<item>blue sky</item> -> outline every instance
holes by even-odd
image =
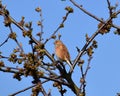
[[[40,28],[37,26],[37,22],[40,18],[39,15],[35,10],[36,7],[41,7],[42,9],[44,21],[43,23],[44,25],[44,33],[43,37],[44,39],[49,38],[59,25],[62,20],[62,17],[65,15],[66,11],[64,10],[66,6],[70,6],[74,9],[74,13],[69,16],[67,21],[65,23],[64,28],[59,30],[59,33],[62,35],[61,40],[65,43],[68,48],[71,55],[71,59],[74,60],[77,55],[77,52],[76,47],[77,45],[80,49],[84,46],[85,42],[85,36],[86,32],[90,37],[97,29],[97,25],[99,22],[85,14],[80,10],[74,6],[67,0],[62,2],[61,0],[28,0],[30,1],[24,0],[17,0],[19,1],[14,0],[8,1],[10,0],[3,0],[3,4],[7,6],[7,8],[10,12],[10,14],[16,21],[20,21],[21,17],[24,16],[26,22],[32,21],[33,23],[33,33],[35,37],[36,32],[40,32]],[[120,37],[116,35],[113,34],[113,33],[115,29],[112,28],[109,34],[102,35],[98,35],[95,39],[98,43],[98,48],[94,50],[93,58],[91,62],[91,68],[88,73],[87,76],[86,81],[87,79],[87,84],[86,88],[87,96],[116,96],[116,93],[120,92],[120,75],[119,77],[120,69],[120,55],[119,51],[120,47]],[[0,73],[0,95],[2,96],[6,96],[10,94],[25,88],[32,85],[30,76],[29,78],[24,78],[23,76],[23,80],[19,82],[19,81],[13,79],[12,76],[14,75],[1,72]],[[108,19],[109,13],[106,0],[77,0],[77,2],[81,5],[87,10],[100,18]],[[9,42],[5,45],[1,47],[0,46],[0,51],[2,51],[4,55],[10,54],[12,51],[12,49],[16,47],[15,43],[11,40],[9,40]],[[14,27],[14,31],[17,32],[18,39],[22,42],[25,47],[24,48],[26,52],[30,52],[31,51],[30,47],[26,46],[28,45],[28,38],[22,38],[21,31],[17,29],[19,28],[12,26]],[[8,29],[4,27],[2,22],[3,22],[2,17],[0,17],[0,44],[4,39],[5,41],[6,37],[9,33]],[[74,80],[79,87],[79,78],[80,71],[78,66],[76,66],[73,76]],[[53,93],[52,95],[55,96],[59,96],[61,95],[56,92],[56,89],[52,88],[52,83],[48,83],[43,86],[48,89],[47,90],[51,89]],[[51,41],[47,43],[46,47],[52,55],[53,51],[54,53],[54,48],[53,44],[54,40],[51,40]],[[30,96],[31,92],[31,90],[29,90],[25,92],[18,95],[16,96]],[[120,25],[120,15],[118,15],[118,19],[115,19],[114,22],[115,24]],[[65,94],[65,96],[69,96],[74,93],[71,93],[71,90],[67,90],[69,91]],[[114,5],[119,0],[111,0],[111,3]],[[87,59],[89,58],[84,56],[82,59],[86,59],[85,64],[87,64]],[[8,65],[13,66],[12,64],[7,61],[5,61]],[[120,6],[117,8],[120,9]]]

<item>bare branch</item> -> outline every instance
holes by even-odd
[[[0,56],[0,60],[2,58],[7,59],[10,58],[2,55],[0,55]]]
[[[16,73],[16,71],[14,70],[9,70],[9,67],[8,69],[0,68],[0,71],[5,72],[12,73]]]
[[[41,8],[40,15],[40,19],[41,25],[40,23],[41,30],[41,34],[39,35],[40,39],[39,41],[42,41],[43,27],[44,27],[43,24],[43,19],[44,21],[42,14],[42,10]]]
[[[64,23],[67,19],[69,15],[71,12],[67,11],[66,15],[64,16],[62,21],[58,27],[48,39],[46,39],[45,43],[43,44],[45,44],[51,39],[52,39],[53,36],[57,33],[59,29],[64,27]]]
[[[24,52],[22,47],[18,41],[17,38],[12,39],[15,41],[21,50],[22,54]],[[9,28],[11,32],[12,34],[13,32],[13,31],[11,26],[10,24]]]
[[[108,6],[110,17],[112,16],[112,12],[111,5],[109,0],[107,0]]]
[[[92,58],[94,58],[90,56],[88,60],[87,68],[86,69],[84,75],[84,77],[85,79],[88,72],[89,68],[90,70],[90,64]]]
[[[105,21],[92,14],[83,8],[82,5],[77,4],[74,0],[70,0],[74,5],[85,13],[91,17],[95,19],[100,22],[105,24]],[[118,26],[114,24],[112,24],[112,27],[119,29],[120,29],[120,26]],[[120,12],[117,12],[118,15]]]
[[[41,91],[44,96],[49,96],[46,92],[42,85],[43,84],[39,84],[41,85]]]
[[[77,56],[74,62],[73,63],[73,69],[75,67],[78,62],[80,58],[84,53],[86,50],[86,49],[88,46],[92,41],[99,33],[102,28],[110,21],[111,21],[112,18],[111,17],[105,21],[107,22],[101,26],[90,38],[83,47],[82,49]]]
[[[81,81],[80,89],[80,93],[86,94],[85,90],[86,84],[86,79],[85,81],[86,77],[86,76],[88,72],[88,71],[90,68],[90,62],[92,58],[91,55],[88,60],[88,62],[85,72],[83,72],[83,66],[80,66],[81,70],[82,77],[80,81]]]
[[[28,87],[24,89],[14,93],[8,96],[14,96],[20,93],[30,89],[36,86],[38,84],[34,84],[34,85]]]
[[[9,36],[8,36],[3,43],[0,44],[0,47],[6,43],[9,39]]]
[[[14,96],[25,91],[30,89],[36,86],[38,84],[33,84],[35,85],[32,85],[28,87],[16,92],[8,96]],[[48,80],[44,80],[46,81],[41,82],[42,84],[48,82]]]
[[[53,81],[57,82],[64,85],[68,86],[70,85],[66,82],[64,81],[66,80],[62,80],[62,81],[59,79],[55,78],[51,78],[44,76],[41,77],[41,78]]]
[[[58,77],[58,75],[54,72],[51,70],[50,70],[44,66],[41,66],[41,68],[42,68],[49,72],[50,74],[48,75],[52,75]]]
[[[11,19],[13,23],[14,24],[23,31],[26,32],[28,31],[23,27],[19,25],[20,24],[16,22],[13,18],[9,16],[10,20]],[[45,53],[49,59],[53,62],[56,61],[54,59],[48,51],[44,48],[45,52]],[[35,44],[39,45],[43,44],[37,40],[32,36],[29,38],[34,41]]]

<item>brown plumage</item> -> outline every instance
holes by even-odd
[[[73,68],[73,67],[70,61],[70,57],[67,47],[61,42],[63,41],[57,40],[54,42],[55,46],[55,53],[58,58],[62,61],[63,61],[67,62],[71,69],[72,72]]]

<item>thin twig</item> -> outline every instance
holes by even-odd
[[[89,68],[90,70],[90,65],[91,59],[94,57],[90,56],[88,60],[88,62],[86,70],[84,74],[84,77],[85,79],[88,72]]]
[[[1,58],[4,59],[2,58],[6,59],[10,58],[2,55],[0,55],[0,60]]]
[[[60,28],[63,28],[60,26],[65,24],[64,23],[67,19],[69,15],[69,13],[68,11],[62,21],[58,27],[48,39],[47,38],[44,44],[46,44],[52,37],[53,36],[57,33]]]
[[[68,83],[62,80],[62,81],[58,79],[57,80],[58,76],[57,78],[52,78],[44,76],[41,77],[41,78],[49,80],[54,81],[67,86],[70,86]]]
[[[42,85],[41,83],[41,91],[43,95],[44,96],[48,96],[48,95]]]
[[[18,68],[5,66],[4,67],[4,68],[8,69],[6,68],[17,70],[19,71],[21,69],[25,70],[22,68]]]
[[[24,89],[14,93],[8,96],[14,96],[20,93],[30,89],[36,86],[37,84],[30,86]]]
[[[110,17],[112,16],[112,12],[111,5],[109,0],[107,0],[108,6]]]
[[[31,43],[32,53],[32,57],[34,65],[35,65],[35,60],[33,59],[35,59],[34,55],[35,57],[35,52],[34,48],[33,43]]]
[[[90,64],[92,57],[89,57],[87,66],[85,71],[84,74],[82,69],[81,68],[82,75],[82,79],[85,80],[81,83],[80,88],[80,94],[81,92],[82,90],[83,92],[82,93],[86,94],[84,93],[86,93],[85,90],[86,84],[86,79],[85,81],[86,77],[86,76],[88,72],[88,71],[90,68]],[[81,67],[82,67],[82,66],[81,65]]]
[[[105,23],[93,34],[83,47],[82,49],[77,56],[74,62],[73,63],[73,69],[75,67],[78,62],[80,58],[84,53],[86,50],[86,49],[93,40],[99,33],[100,30],[112,19],[111,17],[105,21],[107,22]]]
[[[57,77],[59,76],[54,72],[50,70],[51,69],[44,67],[46,66],[42,66],[40,67],[49,72],[49,74]]]
[[[61,84],[60,87],[59,91],[61,95],[62,96],[64,96],[63,88]]]
[[[40,40],[38,41],[42,41],[43,28],[43,20],[42,11],[41,9],[40,16],[41,21],[40,19],[41,25],[41,29]]]
[[[7,67],[5,66],[4,68],[0,68],[0,71],[12,73],[15,73],[19,71],[21,69],[19,68]],[[49,80],[53,81],[58,82],[64,85],[68,86],[70,85],[66,82],[62,80],[62,81],[58,79],[56,79],[60,77],[52,78],[44,76],[40,77],[47,80]],[[21,74],[25,74],[23,73],[25,72],[21,73]],[[12,71],[12,69],[13,69],[13,70]]]
[[[30,89],[36,86],[37,86],[37,84],[33,84],[35,85],[32,85],[28,87],[16,92],[8,96],[14,96],[25,91]],[[43,83],[41,84],[48,82],[50,80],[46,80],[40,83]]]
[[[0,44],[0,48],[2,46],[8,41],[9,37],[10,36],[8,36],[3,43]]]
[[[21,50],[22,54],[24,52],[22,47],[16,38],[14,39],[17,44]],[[12,34],[13,32],[13,31],[11,26],[10,24],[9,28],[11,32]]]
[[[4,13],[2,9],[1,14],[4,18],[6,16],[10,19],[11,23],[13,23],[15,25],[24,32],[27,32],[27,30],[17,22],[15,22],[17,21],[8,14],[5,14],[5,11]],[[45,55],[53,62],[55,62],[55,60],[48,51],[44,48],[45,52]],[[33,40],[34,43],[38,45],[41,45],[43,43],[41,42],[40,42],[37,40],[32,36],[31,35],[30,39]],[[4,7],[4,6],[3,5],[3,7]]]
[[[5,72],[12,73],[16,73],[20,71],[21,70],[25,71],[24,70],[23,68],[18,68],[12,67],[4,66],[0,68],[0,71]],[[25,74],[23,73],[25,72],[20,72],[21,75]]]
[[[84,77],[83,66],[82,65],[80,66],[82,77],[83,79]]]
[[[11,20],[13,24],[14,24],[23,31],[26,32],[28,31],[23,27],[18,24],[20,23],[17,23],[10,15],[9,17]],[[55,62],[55,60],[48,51],[47,51],[44,47],[45,53],[49,59],[53,62]],[[32,36],[31,35],[30,39],[33,40],[34,43],[38,45],[42,45],[40,44],[42,43],[37,40]]]
[[[0,71],[5,72],[12,73],[16,73],[16,71],[15,70],[11,70],[7,69],[9,70],[1,68],[0,67]]]
[[[105,21],[92,14],[83,8],[82,5],[77,4],[74,0],[70,0],[72,3],[74,5],[85,13],[91,17],[95,19],[100,22],[105,24]],[[114,24],[112,24],[112,27],[119,29],[120,29],[120,26],[118,26]],[[119,12],[115,12],[118,13],[119,15]]]

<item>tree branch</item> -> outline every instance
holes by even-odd
[[[8,36],[3,43],[0,44],[0,47],[6,43],[8,41],[9,37],[10,36]]]
[[[8,96],[14,96],[25,91],[30,89],[36,86],[38,84],[33,84],[35,85],[32,85],[24,89],[14,93]]]
[[[18,24],[20,23],[17,23],[10,15],[9,17],[11,20],[13,24],[14,24],[23,31],[26,32],[28,31],[23,27]],[[55,62],[55,60],[48,51],[47,51],[44,47],[45,53],[49,59],[53,62]],[[37,40],[32,36],[29,38],[34,41],[35,44],[39,45],[43,44]]]
[[[107,0],[108,6],[110,17],[111,17],[113,12],[112,11],[111,7],[110,2],[111,1]]]
[[[15,39],[13,39],[17,44],[21,50],[22,54],[24,51],[22,47],[18,41],[16,37]],[[9,28],[11,32],[12,34],[13,32],[13,31],[11,26],[10,24]]]
[[[14,96],[25,91],[30,89],[36,86],[37,86],[37,84],[33,84],[35,85],[32,85],[28,87],[16,92],[8,96]],[[46,81],[41,82],[42,84],[48,82],[48,80],[44,80]]]
[[[83,72],[83,66],[81,66],[81,71],[82,77],[80,81],[81,81],[80,89],[80,93],[85,93],[83,94],[87,93],[85,91],[86,84],[86,79],[85,81],[86,77],[86,76],[88,72],[88,71],[90,68],[90,62],[92,58],[93,57],[89,57],[87,66],[85,72]]]
[[[92,14],[83,8],[82,5],[77,4],[74,0],[70,0],[70,2],[82,11],[91,17],[95,19],[100,22],[105,24],[105,21]],[[119,29],[120,29],[120,26],[118,26],[114,24],[112,24],[112,27]],[[118,14],[120,13],[118,12],[117,12]]]
[[[86,49],[93,40],[99,33],[102,28],[110,21],[111,21],[112,17],[108,18],[110,19],[107,19],[105,23],[93,34],[83,47],[82,49],[77,56],[74,62],[73,63],[73,69],[75,67],[78,62],[80,58],[84,53],[86,50]]]
[[[60,25],[58,27],[48,39],[46,39],[45,43],[43,44],[45,44],[57,33],[59,29],[64,27],[64,23],[67,19],[70,13],[69,11],[68,11],[65,16],[64,16],[62,21]]]
[[[57,82],[64,85],[69,86],[69,84],[63,80],[62,81],[56,78],[51,78],[44,76],[41,77],[41,78],[53,81]]]

